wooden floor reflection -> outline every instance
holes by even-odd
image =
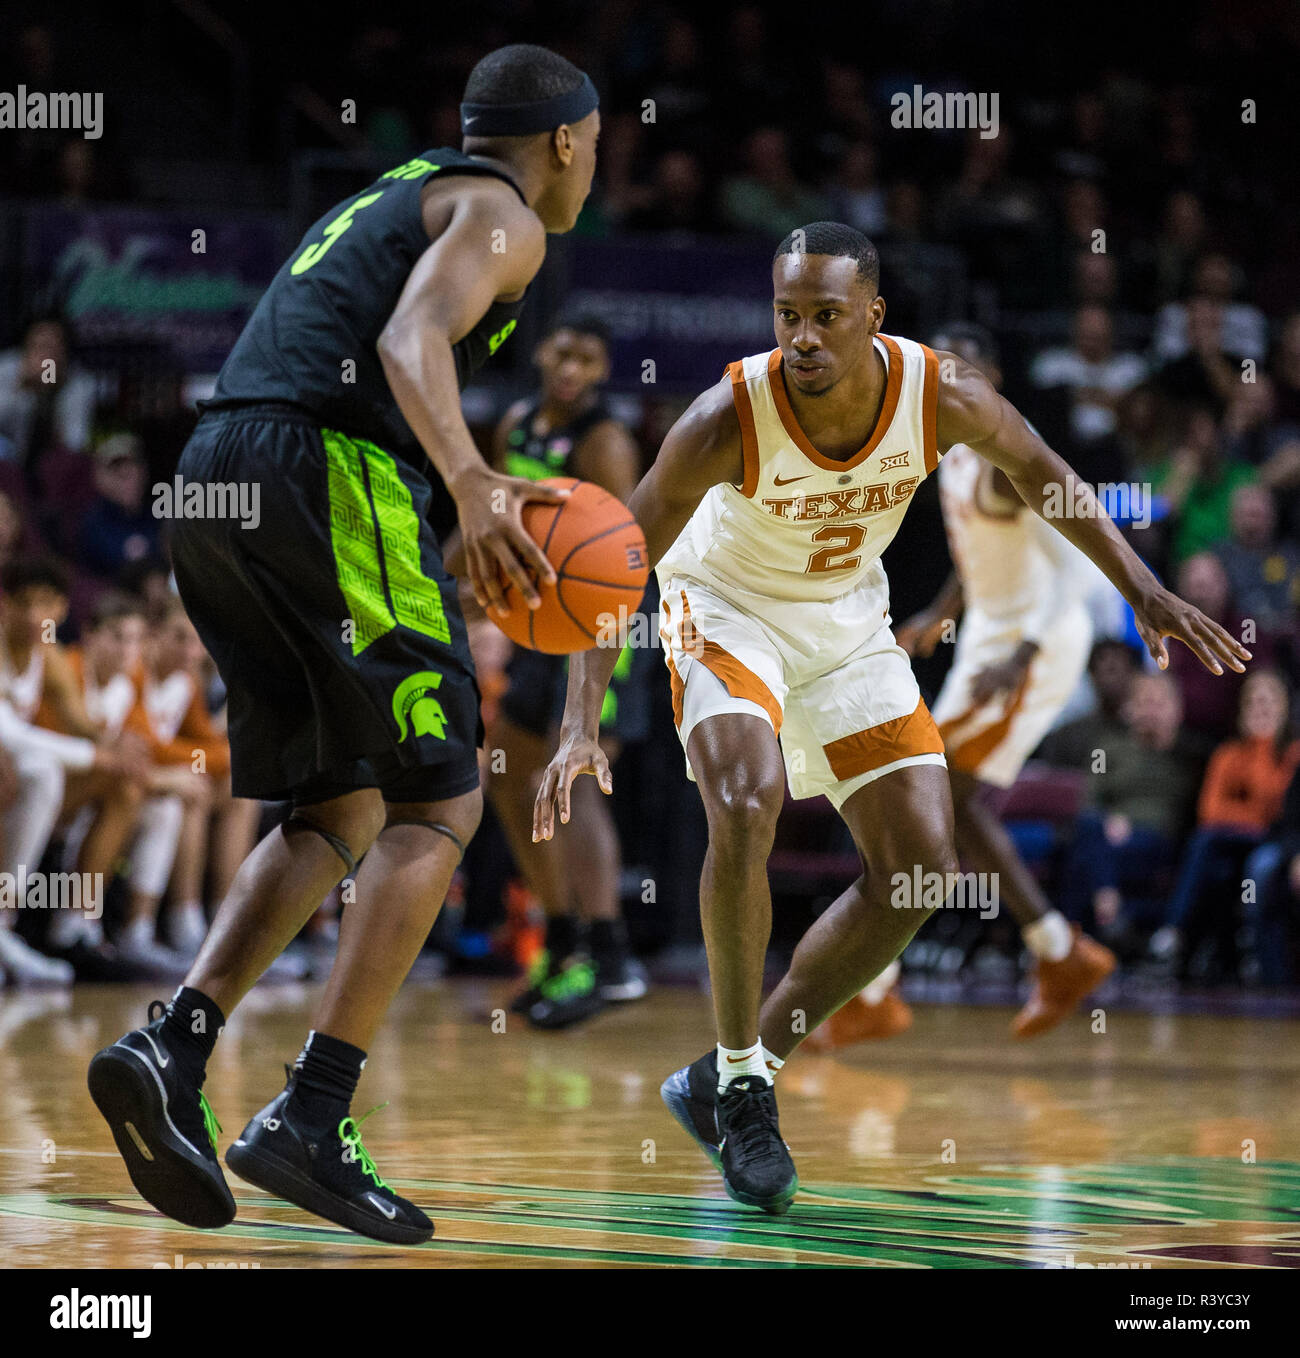
[[[218,1267],[515,1267],[840,1265],[886,1267],[1300,1267],[1300,1029],[1294,1021],[1110,1014],[1101,1033],[1087,1014],[1030,1045],[1011,1042],[1008,1010],[921,1006],[909,1034],[835,1058],[797,1054],[779,1078],[783,1126],[804,1186],[788,1216],[773,1219],[731,1203],[712,1169],[662,1108],[657,1089],[664,1076],[709,1043],[708,999],[693,990],[665,990],[568,1034],[535,1034],[512,1015],[502,1033],[491,1022],[511,992],[497,983],[451,982],[407,987],[367,1066],[357,1106],[391,1102],[366,1125],[366,1141],[386,1179],[430,1211],[438,1231],[428,1246],[404,1250],[366,1242],[232,1179],[240,1216],[222,1232],[199,1232],[161,1218],[137,1197],[84,1088],[92,1052],[143,1019],[151,991],[83,987],[69,995],[0,992],[0,1245],[6,1266],[86,1267],[197,1264]],[[302,1045],[314,990],[259,988],[230,1022],[210,1069],[207,1094],[225,1128],[221,1150],[282,1083],[282,1067]]]

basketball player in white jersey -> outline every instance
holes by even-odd
[[[776,350],[738,362],[679,419],[630,501],[659,572],[664,609],[661,619],[680,735],[710,823],[700,898],[719,1045],[665,1082],[662,1093],[671,1111],[720,1169],[731,1197],[770,1212],[786,1211],[799,1182],[779,1129],[772,1079],[803,1037],[890,965],[945,894],[957,868],[951,798],[939,734],[889,626],[887,584],[879,561],[920,481],[954,444],[966,444],[1006,473],[1022,501],[1038,509],[1071,472],[980,373],[958,357],[880,333],[885,312],[875,248],[859,232],[837,223],[817,223],[790,233],[773,263]],[[772,909],[765,870],[787,777],[797,798],[825,793],[844,817],[866,870],[815,922],[797,947],[789,970],[764,1004],[760,991]],[[1177,636],[1214,672],[1241,668],[1250,655],[1226,631],[1160,585],[1092,500],[1088,516],[1053,524],[1092,558],[1132,605],[1146,643],[1162,667],[1169,662],[1163,637]],[[615,644],[573,658],[560,746],[542,778],[534,832],[545,839],[569,814],[569,784],[583,771],[613,785],[597,736],[601,700],[619,652]]]
[[[1006,474],[964,443],[949,448],[939,468],[940,501],[955,571],[931,605],[898,627],[897,641],[911,655],[929,655],[960,614],[954,659],[932,711],[945,746],[954,806],[957,848],[968,870],[989,874],[1036,960],[1033,993],[1011,1026],[1016,1037],[1031,1037],[1056,1025],[1113,971],[1116,961],[1109,949],[1075,932],[1060,911],[1053,909],[983,795],[987,788],[1009,788],[1082,679],[1093,637],[1084,595],[1095,577],[1087,558],[1022,503]],[[831,1048],[902,1031],[911,1018],[896,988],[897,961],[811,1035],[810,1045]],[[957,354],[999,388],[1002,382],[994,341],[982,327],[954,323],[935,338],[938,347]]]

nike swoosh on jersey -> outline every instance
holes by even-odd
[[[804,479],[808,479],[811,474],[805,474],[800,476],[782,479],[779,475],[774,477],[774,484],[779,487]]]

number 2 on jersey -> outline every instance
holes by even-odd
[[[832,571],[852,569],[861,565],[862,557],[849,555],[857,550],[865,537],[866,529],[860,525],[848,524],[841,527],[826,526],[812,534],[811,541],[829,544],[812,553],[804,573],[822,573]],[[848,559],[834,560],[847,555]]]
[[[295,276],[302,274],[319,261],[335,242],[351,225],[354,214],[378,200],[383,195],[381,191],[359,198],[325,226],[322,240],[307,246],[291,266],[291,274]]]

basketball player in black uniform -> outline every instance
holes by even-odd
[[[504,671],[508,685],[487,735],[487,747],[504,755],[504,768],[488,777],[487,790],[515,859],[547,915],[546,947],[512,1007],[536,1027],[556,1030],[584,1020],[610,1002],[638,999],[646,993],[645,974],[631,955],[619,906],[620,848],[608,801],[592,781],[577,784],[584,797],[573,809],[583,829],[582,843],[532,840],[533,798],[563,711],[567,670],[565,658],[516,647]],[[534,360],[542,381],[539,395],[511,405],[496,430],[493,461],[498,471],[530,479],[569,476],[592,481],[625,502],[635,486],[640,468],[635,441],[605,403],[600,390],[610,373],[609,337],[598,321],[577,317],[559,321],[538,345]],[[612,762],[622,738],[635,738],[636,719],[647,717],[632,673],[634,651],[624,649],[601,715],[601,741]]]
[[[216,1121],[201,1092],[208,1058],[228,1014],[343,876],[355,879],[336,958],[311,1031],[283,1092],[257,1114],[226,1153],[228,1166],[248,1182],[359,1232],[390,1243],[421,1243],[434,1231],[428,1216],[388,1188],[363,1144],[350,1104],[375,1031],[433,925],[451,876],[480,818],[478,697],[462,614],[425,512],[436,489],[454,498],[472,591],[481,606],[499,608],[506,576],[537,606],[529,571],[550,580],[554,573],[522,527],[522,504],[556,494],[487,467],[464,424],[458,392],[513,331],[526,290],[544,258],[546,233],[571,229],[591,186],[599,127],[596,90],[582,72],[549,50],[518,44],[489,53],[470,75],[462,108],[463,150],[436,149],[391,170],[317,221],[276,276],[230,355],[177,469],[186,483],[258,486],[260,522],[217,517],[178,519],[173,539],[174,572],[184,602],[227,685],[235,796],[294,802],[293,814],[246,859],[185,982],[160,1016],[95,1056],[89,1084],[139,1192],[161,1212],[197,1227],[227,1225],[236,1209],[216,1156]]]

